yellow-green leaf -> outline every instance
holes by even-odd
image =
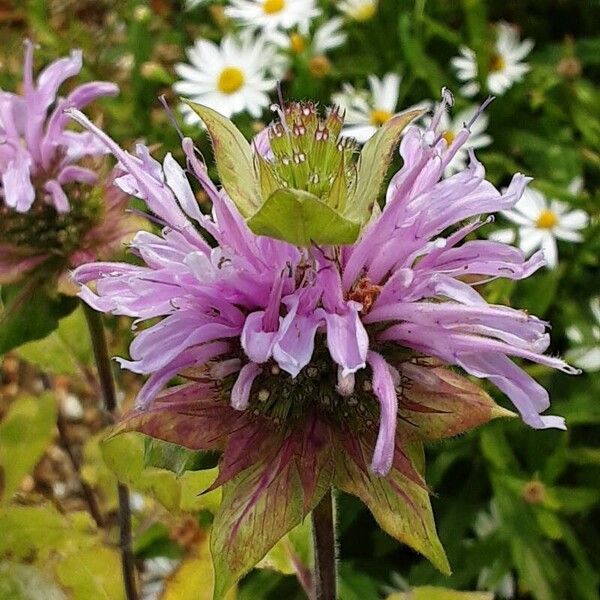
[[[57,578],[64,587],[68,589],[73,600],[125,600],[125,593],[121,571],[121,559],[118,550],[104,546],[97,545],[76,553],[71,554],[57,564],[56,569]]]
[[[287,575],[296,574],[299,562],[307,570],[312,560],[312,528],[310,519],[305,519],[278,542],[257,565],[257,568],[264,568],[273,570]]]
[[[8,506],[0,509],[0,557],[9,556],[13,559],[43,559],[56,553],[65,555],[82,550],[93,545],[97,542],[97,528],[89,515],[85,512],[77,513],[70,513],[68,517],[61,514],[52,506],[40,506],[36,507],[20,506]]]
[[[212,600],[214,587],[214,572],[207,539],[205,539],[185,558],[177,569],[166,579],[160,600]],[[236,596],[236,589],[232,588],[223,600],[234,600]]]
[[[21,397],[12,404],[8,413],[0,424],[0,483],[0,502],[7,500],[14,494],[23,478],[32,470],[53,438],[56,419],[56,404],[54,398],[51,394],[46,393],[38,397]]]
[[[3,600],[67,600],[67,598],[61,589],[57,586],[39,569],[34,566],[23,564],[8,562],[2,562],[0,565],[0,598]]]
[[[402,131],[411,121],[423,114],[423,110],[412,110],[396,115],[383,124],[375,134],[365,144],[359,157],[357,183],[354,193],[348,203],[344,216],[354,221],[365,223],[370,217],[392,159],[393,152],[397,145]]]
[[[343,452],[337,452],[336,478],[335,483],[336,487],[361,499],[371,512],[382,529],[399,541],[409,546],[426,557],[444,574],[450,574],[451,570],[443,548],[437,534],[431,506],[428,491],[393,468],[386,477],[380,477],[360,468],[353,459]],[[404,447],[406,454],[410,459],[420,449],[416,443],[413,447]],[[413,465],[418,461],[412,460]]]
[[[273,193],[260,208],[248,221],[248,225],[255,234],[262,235],[282,240],[298,246],[308,246],[312,243],[337,245],[352,244],[357,238],[360,232],[360,224],[346,219],[314,195],[301,190],[286,189],[282,188]]]
[[[243,135],[230,120],[211,108],[183,99],[186,104],[201,118],[206,127],[211,138],[216,166],[221,183],[243,216],[247,218],[253,214],[260,205],[259,184],[254,168],[254,162],[252,150],[250,145]]]
[[[214,510],[219,505],[221,494],[220,488],[205,494],[200,493],[210,486],[217,476],[217,468],[198,471],[185,471],[180,477],[170,470],[144,465],[144,435],[132,432],[113,436],[103,441],[101,445],[102,454],[107,465],[120,481],[126,483],[138,491],[152,496],[171,511],[193,512],[203,509]]]
[[[45,338],[27,343],[18,348],[18,354],[28,361],[33,363],[45,370],[57,374],[73,375],[79,372],[83,368],[92,363],[93,354],[82,309],[78,308],[73,313],[59,321],[58,328]]]

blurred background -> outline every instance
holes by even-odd
[[[546,210],[559,221],[571,211],[585,211],[586,222],[571,228],[566,218],[554,240],[557,260],[524,282],[494,281],[487,286],[488,301],[525,308],[553,324],[551,353],[563,355],[584,371],[575,378],[534,365],[528,369],[551,392],[552,413],[567,417],[568,431],[533,431],[518,420],[492,423],[465,436],[428,447],[428,475],[439,532],[455,574],[449,578],[381,532],[365,508],[351,497],[338,496],[340,591],[342,600],[403,599],[411,588],[430,585],[482,593],[464,598],[511,598],[545,600],[593,600],[599,598],[600,564],[600,221],[600,89],[600,3],[595,0],[365,0],[315,3],[319,14],[268,32],[228,10],[234,2],[151,0],[0,0],[0,88],[11,92],[21,85],[24,37],[37,43],[36,69],[78,47],[84,51],[84,68],[79,82],[98,79],[118,82],[121,95],[95,103],[89,112],[125,149],[142,139],[161,156],[170,151],[180,158],[179,135],[157,98],[164,94],[186,136],[191,135],[208,160],[211,151],[205,132],[177,107],[191,68],[203,72],[188,51],[199,40],[209,40],[223,54],[224,39],[259,41],[269,64],[243,65],[257,70],[272,103],[277,97],[273,81],[280,80],[284,97],[342,103],[357,127],[377,127],[377,115],[439,99],[443,85],[455,92],[454,115],[467,114],[491,92],[498,96],[479,123],[477,153],[494,185],[504,186],[516,170],[530,175]],[[218,494],[196,495],[207,484],[200,458],[173,448],[155,455],[142,437],[133,435],[99,446],[107,427],[97,401],[98,387],[82,314],[76,310],[47,338],[0,357],[0,600],[123,599],[117,546],[115,475],[133,488],[134,548],[145,599],[182,600],[212,597],[212,577],[207,535]],[[231,597],[253,600],[305,597],[296,573],[298,563],[311,563],[307,528],[300,528],[242,581]],[[542,242],[535,229],[549,231],[540,214],[532,214],[526,228],[501,215],[480,234],[514,241],[530,252]],[[257,102],[230,110],[235,122],[250,137],[272,120],[268,104]],[[131,322],[116,318],[108,323],[112,354],[126,356]],[[135,375],[115,369],[123,407],[129,406],[142,382]],[[448,131],[463,124],[448,117]]]

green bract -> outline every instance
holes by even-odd
[[[186,101],[206,125],[212,141],[216,164],[221,183],[254,233],[286,241],[299,246],[308,246],[312,243],[339,245],[354,243],[377,205],[377,199],[401,132],[405,126],[422,113],[419,109],[398,114],[385,123],[365,145],[359,155],[354,140],[341,137],[343,117],[335,107],[328,110],[325,119],[319,117],[315,104],[294,102],[286,104],[281,113],[283,119],[269,127],[269,138],[273,157],[265,158],[251,148],[250,144],[230,120],[208,107]]]

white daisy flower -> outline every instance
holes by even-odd
[[[539,248],[543,250],[547,267],[553,269],[558,265],[558,255],[557,240],[576,242],[581,242],[583,237],[580,231],[588,225],[589,218],[586,212],[580,209],[569,211],[569,205],[556,199],[549,200],[538,190],[531,188],[526,188],[521,198],[511,211],[501,211],[504,216],[518,226],[519,246],[524,253],[529,255]],[[490,234],[490,239],[507,243],[512,243],[516,237],[513,229],[503,229]],[[572,182],[570,190],[575,188]]]
[[[276,29],[288,30],[296,27],[302,34],[306,34],[309,30],[312,19],[318,16],[320,12],[316,5],[316,0],[230,0],[230,5],[225,10],[226,15],[252,30],[260,29],[264,31],[272,31]]]
[[[471,132],[470,136],[463,146],[459,149],[446,168],[446,176],[463,170],[467,166],[469,151],[485,147],[491,144],[492,140],[491,136],[484,132],[488,127],[489,118],[485,112],[481,112],[478,105],[473,105],[456,114],[453,118],[446,112],[442,113],[438,127],[449,146],[458,133],[463,129],[465,124],[473,122],[470,128]],[[431,122],[431,117],[427,117],[424,122],[425,127]]]
[[[337,4],[337,8],[349,18],[356,21],[363,22],[369,20],[375,16],[378,6],[378,0],[342,0]]]
[[[397,106],[401,77],[394,73],[388,73],[381,79],[369,74],[368,80],[370,91],[356,89],[349,83],[343,84],[342,92],[332,95],[332,102],[345,110],[345,120],[346,126],[343,130],[343,136],[355,138],[357,142],[362,144],[375,134],[379,127],[389,120],[397,111]],[[423,104],[405,109],[424,108]]]
[[[593,298],[590,302],[590,308],[595,321],[593,325],[584,329],[574,326],[567,328],[566,334],[569,339],[576,347],[571,350],[567,353],[566,358],[570,363],[586,371],[596,371],[600,370],[600,296]]]
[[[175,92],[196,102],[214,109],[228,118],[235,114],[246,111],[254,118],[259,118],[264,110],[270,103],[268,93],[276,88],[276,78],[272,77],[274,65],[278,64],[276,57],[276,47],[269,43],[262,37],[256,37],[245,31],[239,38],[229,35],[224,36],[219,46],[208,40],[200,39],[186,51],[190,64],[179,63],[175,67],[176,72],[182,79],[173,85]],[[197,123],[201,120],[184,104],[181,108],[187,124]]]
[[[335,17],[326,21],[317,27],[311,36],[302,35],[296,31],[290,34],[282,31],[276,31],[269,35],[269,39],[279,47],[285,50],[290,50],[297,54],[302,54],[307,51],[310,56],[324,55],[329,51],[341,46],[346,42],[347,35],[343,28],[344,20],[339,17]]]
[[[489,92],[498,95],[504,94],[514,83],[519,82],[530,69],[527,63],[522,62],[532,49],[534,44],[532,40],[526,39],[521,42],[516,28],[504,22],[496,24],[496,40],[494,50],[490,58],[486,86]],[[479,92],[477,56],[471,48],[463,47],[460,50],[460,55],[451,59],[451,64],[456,71],[457,78],[465,84],[460,90],[464,96],[469,97]]]

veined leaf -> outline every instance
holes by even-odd
[[[419,552],[427,558],[444,574],[450,574],[451,570],[443,548],[438,538],[428,493],[426,489],[402,473],[394,466],[386,478],[372,474],[365,465],[357,464],[356,457],[347,452],[339,451],[336,454],[336,470],[335,483],[336,487],[361,499],[372,513],[380,527],[394,538]],[[410,460],[408,449],[404,448],[406,455]]]
[[[254,159],[250,144],[230,120],[211,108],[183,99],[186,104],[201,118],[206,127],[211,138],[216,166],[221,183],[243,216],[248,218],[256,211],[260,204],[259,185],[254,168]]]
[[[497,405],[485,391],[465,377],[447,368],[437,367],[435,368],[423,368],[423,378],[414,378],[414,384],[403,390],[399,402],[399,415],[405,419],[401,421],[403,430],[426,439],[441,439],[457,435],[496,418],[517,416],[515,414]]]
[[[360,232],[360,224],[345,218],[315,196],[305,191],[282,188],[273,193],[260,208],[248,221],[248,225],[255,234],[262,235],[286,241],[292,244],[300,246],[308,246],[312,243],[323,244],[351,244],[356,240]]]
[[[399,140],[401,131],[413,120],[423,114],[423,110],[413,110],[396,115],[383,124],[375,134],[365,143],[359,158],[356,189],[348,202],[344,216],[353,221],[364,223],[370,218],[373,207],[377,200],[394,152]]]
[[[278,453],[269,460],[254,464],[240,473],[224,485],[223,500],[213,522],[211,536],[211,549],[215,570],[215,600],[221,600],[230,587],[258,563],[276,543],[298,525],[319,501],[331,485],[334,465],[331,456],[332,447],[321,435],[321,428],[309,428],[302,435],[288,437]]]

